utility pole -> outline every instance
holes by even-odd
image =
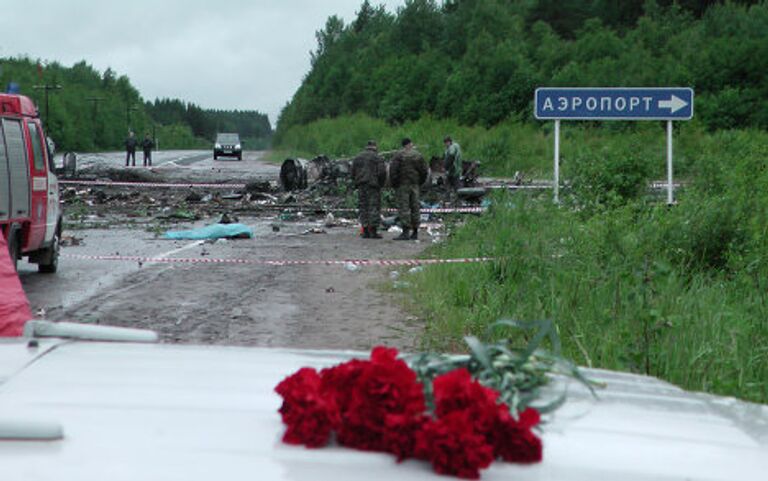
[[[92,103],[93,108],[92,112],[93,132],[93,136],[94,148],[97,144],[97,138],[96,119],[98,111],[98,103],[106,99],[103,97],[90,97],[85,100]]]
[[[138,108],[133,106],[134,104],[130,102],[128,102],[126,106],[127,124],[129,130],[132,130],[131,125],[131,112],[136,110],[137,112]]]
[[[93,117],[95,118],[98,111],[98,102],[104,101],[106,99],[103,97],[88,97],[90,98],[85,99],[93,104]]]
[[[49,130],[49,91],[62,89],[62,86],[57,84],[45,84],[43,85],[36,85],[32,87],[36,90],[44,90],[45,108],[45,116],[44,120],[46,132]]]

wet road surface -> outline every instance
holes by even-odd
[[[363,267],[352,272],[342,265],[288,266],[221,264],[180,264],[125,262],[68,258],[67,254],[92,256],[105,255],[216,259],[385,259],[414,257],[427,246],[428,242],[393,242],[389,233],[384,240],[361,240],[355,226],[324,228],[321,222],[286,222],[273,215],[239,219],[254,229],[254,239],[222,240],[215,242],[161,240],[150,227],[128,226],[117,218],[101,227],[64,232],[79,239],[81,244],[63,247],[58,274],[38,274],[35,265],[19,262],[20,276],[33,308],[44,318],[155,329],[165,342],[354,349],[366,349],[381,342],[403,348],[414,348],[422,324],[403,310],[401,295],[387,288],[391,267]],[[156,170],[165,169],[171,176],[188,181],[191,177],[205,182],[259,177],[276,179],[278,167],[261,161],[262,153],[247,153],[242,162],[234,160],[213,161],[209,153],[185,152],[156,157]],[[216,219],[210,218],[191,223],[163,226],[171,231],[215,223]],[[95,161],[119,163],[124,160],[121,153],[94,155]],[[311,228],[322,229],[327,233],[304,233]]]
[[[188,182],[212,182],[237,181],[241,182],[245,179],[268,178],[278,179],[279,165],[264,162],[263,158],[266,152],[258,151],[243,151],[243,161],[227,157],[214,160],[211,151],[197,151],[162,151],[153,153],[153,165],[149,167],[143,167],[137,154],[137,166],[128,169],[148,169],[164,176],[170,181],[181,180]],[[125,152],[108,152],[93,154],[82,154],[77,157],[78,170],[85,169],[95,165],[125,168]]]

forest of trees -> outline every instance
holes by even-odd
[[[452,118],[463,124],[491,126],[511,118],[530,119],[534,89],[540,86],[687,86],[696,89],[696,116],[710,129],[768,125],[768,5],[765,1],[661,0],[630,1],[588,0],[408,0],[394,14],[365,0],[350,25],[333,15],[317,34],[317,48],[311,55],[312,67],[292,100],[285,107],[277,124],[276,143],[289,128],[319,119],[361,112],[394,124],[423,117]]]
[[[85,151],[120,149],[130,127],[141,136],[146,132],[157,135],[160,145],[167,148],[209,147],[217,131],[240,132],[241,138],[248,139],[248,148],[264,148],[268,145],[272,131],[267,115],[256,111],[235,111],[204,109],[194,104],[175,99],[165,99],[145,102],[125,74],[118,76],[111,68],[101,73],[83,61],[67,67],[55,62],[42,64],[36,60],[22,58],[0,58],[0,85],[4,89],[11,84],[17,84],[19,92],[32,98],[39,106],[41,117],[45,118],[45,95],[43,90],[35,87],[43,85],[62,86],[48,93],[48,133],[60,150]]]
[[[212,140],[217,132],[238,132],[243,139],[257,139],[268,138],[271,134],[271,128],[267,115],[257,111],[223,110],[207,110],[177,99],[157,99],[153,102],[147,102],[145,106],[147,114],[157,122],[165,125],[180,124],[185,124],[189,126],[195,136]]]

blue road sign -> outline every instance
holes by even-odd
[[[665,88],[538,88],[535,93],[535,118],[540,119],[605,120],[690,120],[693,115],[694,91],[689,88]]]

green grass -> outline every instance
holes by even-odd
[[[267,152],[264,157],[264,160],[271,163],[280,164],[285,160],[290,157],[300,157],[304,158],[308,157],[304,154],[291,151],[287,150],[277,149],[272,149]]]
[[[456,120],[425,118],[400,125],[389,125],[385,121],[359,114],[318,121],[290,128],[274,141],[274,150],[269,159],[279,162],[288,157],[311,158],[322,153],[333,158],[352,156],[360,151],[369,139],[377,140],[382,151],[397,149],[403,137],[411,137],[426,157],[442,156],[444,147],[441,139],[450,134],[462,147],[465,158],[482,161],[482,175],[508,177],[519,171],[533,177],[551,177],[553,168],[553,124],[510,120],[491,128],[461,125]],[[605,123],[601,129],[581,122],[564,122],[561,131],[561,159],[564,167],[577,158],[587,157],[602,152],[617,156],[631,155],[643,158],[650,166],[654,178],[665,177],[666,136],[664,122],[621,122]],[[675,170],[678,176],[688,176],[693,166],[701,160],[702,144],[712,144],[715,138],[695,122],[678,122],[675,134]]]
[[[360,114],[351,116],[319,120],[304,126],[290,128],[280,139],[275,139],[275,148],[285,154],[311,158],[316,155],[323,154],[333,157],[353,156],[363,148],[367,140],[372,139],[377,141],[382,151],[399,149],[401,140],[405,137],[410,137],[425,156],[442,156],[444,148],[442,139],[449,134],[462,146],[465,158],[482,160],[488,164],[489,170],[485,173],[498,175],[513,174],[515,170],[536,171],[552,147],[546,142],[546,134],[533,125],[505,124],[489,130],[482,127],[461,126],[455,121],[426,118],[392,127],[382,120]]]
[[[423,342],[425,348],[454,350],[460,348],[465,334],[481,335],[488,324],[503,317],[519,320],[550,319],[556,321],[567,356],[585,365],[650,374],[692,390],[700,390],[768,403],[768,250],[768,134],[761,131],[731,131],[708,134],[696,131],[684,138],[690,153],[687,165],[691,185],[678,195],[679,205],[672,207],[647,199],[641,186],[653,172],[635,166],[644,161],[642,154],[622,155],[611,145],[579,153],[564,169],[565,178],[573,181],[573,188],[563,190],[563,205],[553,206],[549,193],[499,194],[484,217],[470,219],[446,244],[433,248],[429,255],[444,257],[494,256],[495,263],[454,266],[436,266],[417,276],[414,302],[428,322]]]
[[[685,216],[664,206],[632,204],[586,219],[567,208],[553,206],[549,199],[516,194],[497,198],[499,205],[482,218],[472,220],[445,245],[432,249],[431,256],[454,257],[487,255],[499,258],[494,263],[431,267],[416,277],[415,302],[428,324],[423,341],[425,349],[458,350],[466,334],[482,335],[487,325],[501,318],[521,320],[553,319],[557,323],[566,356],[584,365],[643,373],[663,378],[688,389],[708,391],[768,403],[768,309],[763,277],[742,271],[706,269],[682,266],[674,260],[677,246],[663,247],[665,235],[682,228]]]

